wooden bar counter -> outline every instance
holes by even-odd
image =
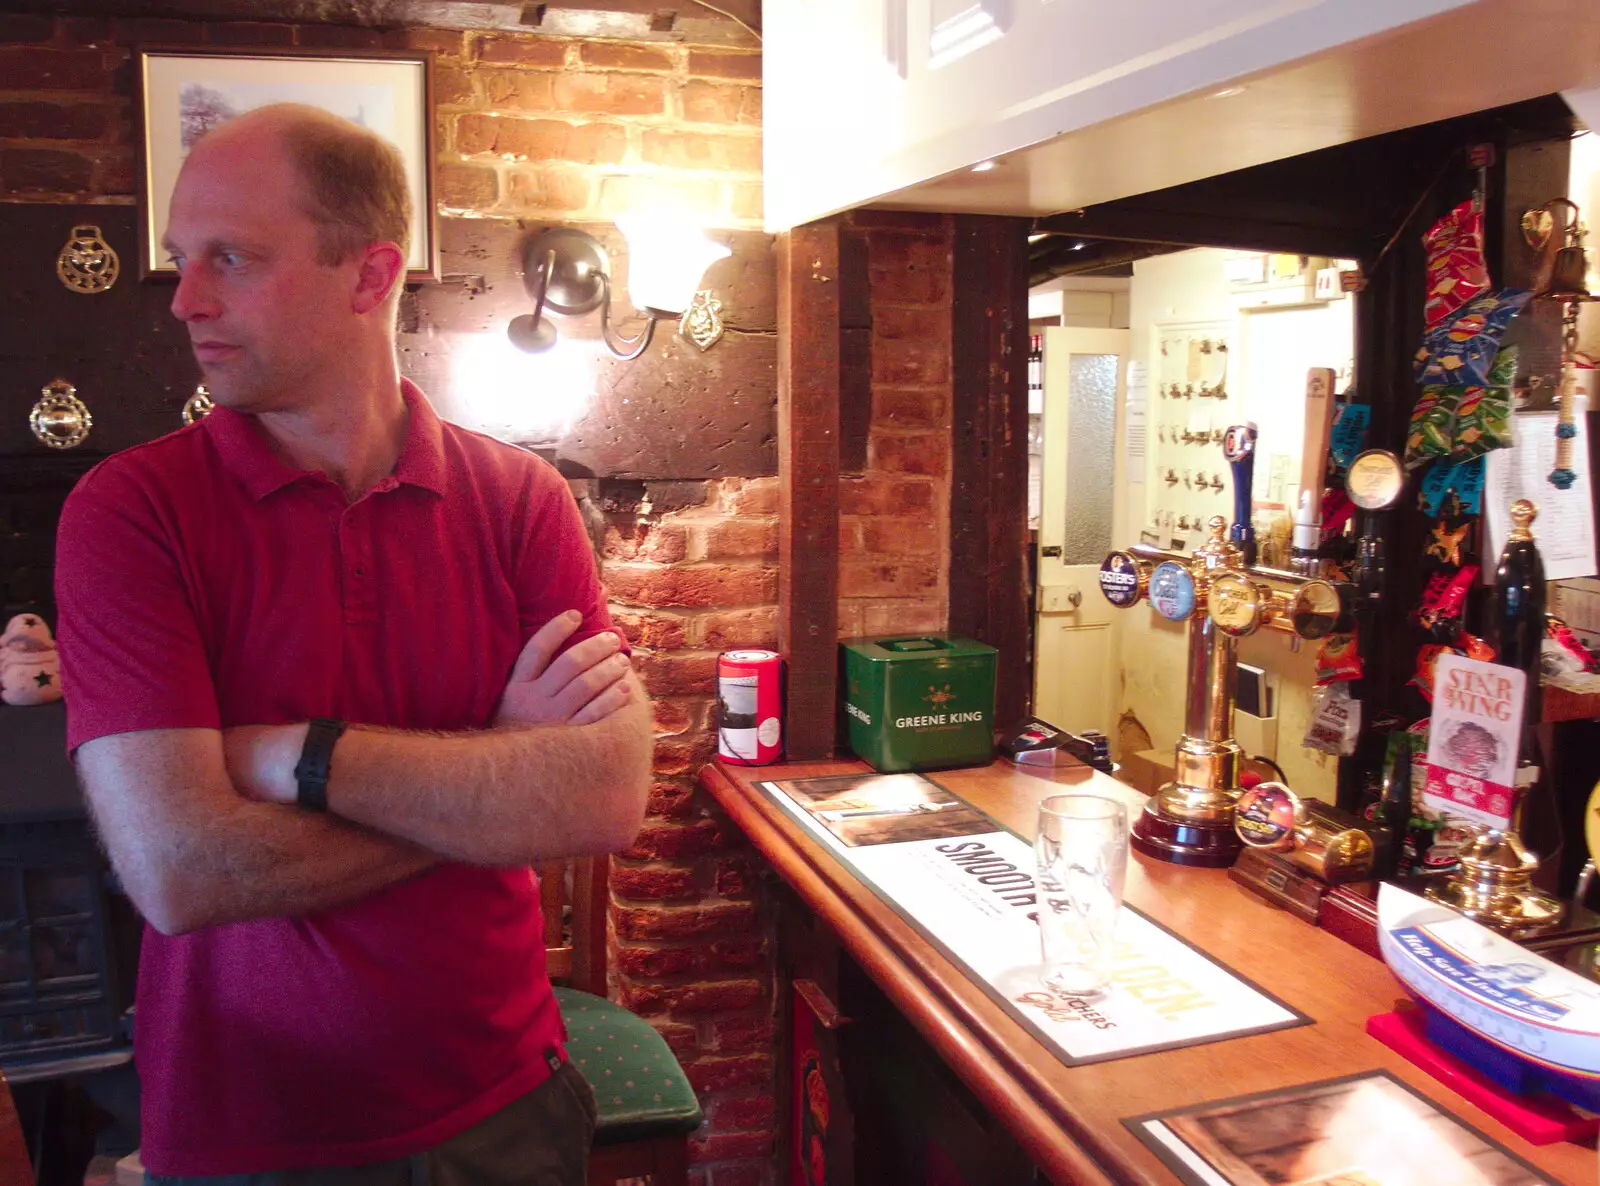
[[[1243,890],[1222,871],[1179,867],[1131,854],[1125,901],[1310,1018],[1315,1024],[1068,1068],[780,808],[752,787],[756,782],[866,771],[858,761],[833,761],[746,768],[717,763],[703,769],[701,783],[802,901],[837,935],[840,944],[1051,1180],[1057,1183],[1173,1183],[1176,1177],[1122,1123],[1123,1118],[1382,1068],[1563,1183],[1594,1183],[1597,1156],[1591,1145],[1533,1146],[1366,1034],[1367,1017],[1391,1010],[1405,992],[1383,963]],[[1144,803],[1141,794],[1089,768],[1030,769],[999,761],[988,767],[930,772],[927,776],[1025,838],[1031,838],[1040,799],[1070,789],[1122,797],[1135,809]]]

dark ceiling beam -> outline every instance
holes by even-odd
[[[1036,255],[1028,260],[1030,288],[1064,276],[1104,275],[1111,269],[1122,268],[1143,259],[1184,249],[1184,245],[1133,243],[1121,243],[1113,241],[1095,241],[1083,253],[1068,250],[1041,257]]]
[[[1035,229],[1073,235],[1087,239],[1105,239],[1175,248],[1204,247],[1361,259],[1382,244],[1368,236],[1342,228],[1317,227],[1279,223],[1246,216],[1233,217],[1176,210],[1139,209],[1122,203],[1111,203],[1037,219]]]
[[[128,19],[159,18],[217,21],[277,21],[300,24],[329,24],[378,29],[429,27],[458,29],[537,31],[572,36],[620,37],[756,47],[759,43],[735,21],[689,0],[522,0],[484,3],[473,0],[6,0],[4,11],[51,16],[85,16]],[[716,0],[717,5],[759,31],[761,27],[759,0]],[[668,10],[676,14],[670,21],[663,18]]]

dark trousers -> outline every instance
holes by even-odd
[[[352,1167],[321,1168],[202,1177],[165,1177],[147,1174],[147,1186],[584,1186],[589,1150],[597,1116],[593,1093],[579,1070],[569,1062],[534,1090],[464,1132],[429,1151],[404,1158]]]

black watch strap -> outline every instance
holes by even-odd
[[[327,811],[327,785],[331,772],[332,755],[335,744],[347,728],[346,722],[324,718],[311,720],[299,761],[293,772],[297,783],[297,804],[310,810]]]

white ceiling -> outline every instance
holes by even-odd
[[[1420,22],[1237,82],[1242,89],[1195,94],[1028,147],[1000,158],[994,169],[975,174],[967,168],[885,196],[872,204],[883,208],[1022,215],[1050,214],[1159,189],[1375,135],[1561,91],[1600,87],[1600,0],[1482,0],[1466,9]]]

